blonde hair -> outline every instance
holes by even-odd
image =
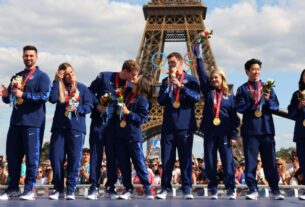
[[[59,83],[59,99],[60,103],[65,103],[66,99],[65,101],[65,86],[64,77]],[[65,70],[69,67],[71,67],[73,71],[74,71],[74,70],[71,64],[67,63],[63,63],[59,65],[58,70],[58,71]],[[71,92],[75,92],[77,88],[76,83],[77,82],[74,82],[70,85],[72,85]]]
[[[222,69],[218,68],[214,69],[210,72],[210,81],[213,74],[215,74],[219,75],[222,79],[221,89],[222,89],[225,96],[229,96],[230,94],[230,90],[227,82],[227,78],[225,73]]]

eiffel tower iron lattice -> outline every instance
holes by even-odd
[[[199,38],[198,34],[206,29],[204,22],[206,16],[207,6],[200,0],[152,0],[143,6],[143,10],[146,23],[143,35],[136,59],[137,63],[139,63],[144,73],[153,76],[157,82],[152,106],[150,112],[150,119],[148,123],[142,125],[142,129],[145,142],[146,141],[155,136],[160,134],[161,130],[163,115],[163,107],[158,104],[156,100],[158,93],[158,89],[160,85],[160,75],[162,71],[162,65],[166,59],[164,56],[164,47],[166,42],[186,42],[187,54],[191,54],[192,48],[195,42]],[[208,39],[203,42],[202,46],[205,68],[209,71],[217,67],[215,58],[212,51],[209,40]],[[204,100],[202,98],[195,108],[195,113],[198,127],[201,121],[204,104]],[[189,57],[189,62],[191,73],[197,77],[196,69],[196,65],[191,63],[196,61],[194,56],[190,55]],[[235,154],[241,154],[240,150],[236,147],[234,148]],[[202,135],[198,130],[195,134],[202,137]]]

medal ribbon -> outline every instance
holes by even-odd
[[[132,92],[131,92],[126,99],[125,104],[127,108],[128,108],[128,107],[136,97],[136,94]],[[122,118],[122,120],[125,120],[125,114]]]
[[[214,91],[214,104],[215,118],[219,118],[220,111],[220,107],[222,102],[223,92],[223,90],[220,91],[218,98],[217,97],[217,93],[215,89]]]
[[[22,87],[23,85],[24,87],[29,79],[30,78],[31,78],[33,74],[36,70],[36,66],[35,66],[31,68],[29,73],[25,79],[22,83]],[[24,79],[24,74],[22,75],[23,77]]]
[[[180,100],[180,88],[177,89],[176,87],[174,91],[173,91],[176,96],[175,98],[175,102],[179,102]],[[185,75],[185,74],[183,71],[182,74],[181,74],[179,82],[182,83],[184,79]]]
[[[258,81],[257,93],[257,97],[256,95],[254,102],[256,106],[257,104],[257,108],[259,108],[258,104],[260,100],[262,89],[261,83],[262,82]],[[254,91],[255,91],[253,87],[250,82],[248,82],[248,86],[250,90],[250,91],[252,95]]]

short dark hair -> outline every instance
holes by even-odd
[[[154,77],[149,76],[145,74],[144,76],[143,74],[138,83],[138,92],[140,95],[144,95],[145,96],[150,100],[152,97],[153,93]]]
[[[128,72],[132,72],[134,71],[139,72],[140,70],[140,66],[133,60],[127,60],[123,63],[122,68],[122,70],[127,70]]]
[[[88,148],[83,148],[82,153],[84,154],[85,153],[89,153],[90,155],[90,149]]]
[[[305,69],[303,69],[303,70],[300,77],[299,84],[299,90],[301,90],[301,91],[305,90],[305,84],[303,80],[303,76],[305,72]]]
[[[174,52],[170,53],[167,57],[167,59],[174,57],[175,57],[179,60],[182,60],[183,59],[181,54],[177,52]]]
[[[261,68],[262,62],[260,60],[252,58],[253,59],[248,60],[245,64],[245,70],[248,71],[249,71],[251,67],[253,64],[258,64]]]
[[[34,50],[37,54],[38,52],[38,51],[36,47],[32,45],[27,45],[23,47],[23,52],[27,51],[28,50]]]

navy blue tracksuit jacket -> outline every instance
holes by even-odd
[[[169,97],[168,82],[168,78],[163,79],[158,98],[158,103],[162,106],[164,106],[163,123],[161,133],[161,153],[163,172],[161,183],[163,189],[170,191],[172,190],[171,182],[174,163],[176,159],[176,147],[178,150],[182,180],[182,190],[184,194],[190,193],[192,186],[192,157],[193,135],[197,127],[194,110],[195,105],[200,99],[200,90],[198,80],[193,76],[186,73],[183,82],[184,86],[180,90],[180,100],[181,106],[177,109],[173,107],[173,100]]]
[[[9,189],[14,190],[19,189],[18,185],[20,176],[21,166],[23,156],[26,155],[27,161],[26,163],[27,169],[24,192],[32,191],[36,181],[36,176],[39,160],[39,156],[44,133],[46,108],[45,103],[48,99],[50,91],[50,80],[47,74],[41,71],[37,65],[36,70],[27,81],[24,89],[22,98],[25,101],[20,105],[13,106],[13,109],[10,121],[10,125],[7,137],[6,152],[7,154],[9,174],[11,179],[9,183]],[[10,84],[8,88],[9,93],[9,97],[3,97],[3,102],[8,104],[11,103],[12,85]],[[30,72],[29,68],[18,73],[15,75],[22,76],[24,81]],[[15,78],[15,76],[11,79]]]

